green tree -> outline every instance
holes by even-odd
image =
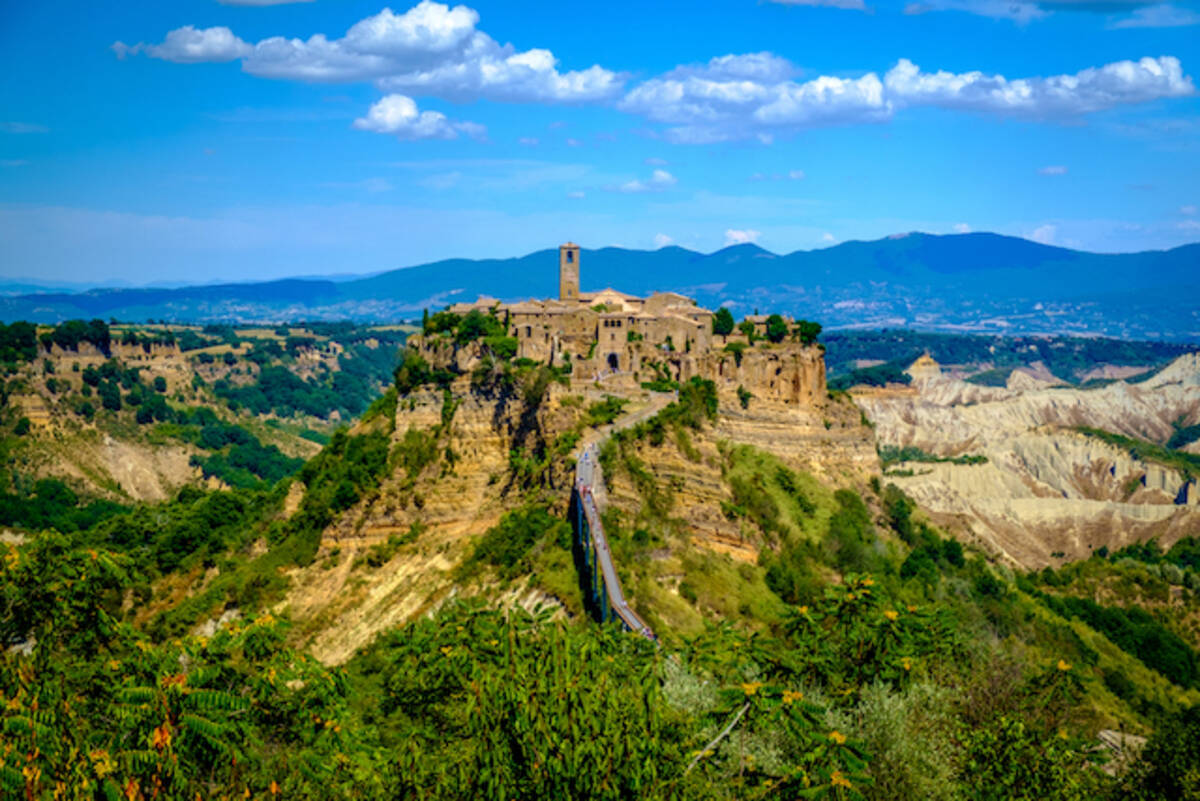
[[[766,321],[766,334],[768,339],[773,343],[779,343],[787,336],[788,330],[787,325],[781,315],[777,314],[771,314]]]
[[[822,331],[822,327],[819,323],[806,320],[798,320],[793,327],[793,335],[801,344],[810,345],[816,342]]]
[[[735,322],[732,314],[726,307],[722,306],[713,316],[712,325],[713,334],[724,335],[728,335],[732,333],[735,326]]]

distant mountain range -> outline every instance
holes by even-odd
[[[852,241],[824,249],[777,255],[752,244],[737,245],[706,255],[675,246],[648,251],[607,248],[582,251],[581,274],[583,289],[615,288],[637,294],[666,290],[685,292],[710,308],[727,305],[737,313],[776,311],[817,319],[829,327],[916,327],[934,330],[1108,334],[1113,336],[1200,340],[1200,243],[1159,251],[1125,254],[1094,254],[988,233],[941,235],[912,233],[869,242]],[[92,289],[82,292],[47,291],[0,296],[0,318],[53,322],[81,316],[141,320],[267,322],[304,319],[349,319],[380,322],[413,319],[423,310],[484,294],[506,300],[552,296],[557,290],[557,248],[509,259],[450,259],[347,280],[307,279],[187,287]]]

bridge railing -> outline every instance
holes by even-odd
[[[629,605],[624,596],[615,567],[593,490],[594,482],[598,481],[599,466],[596,462],[593,450],[589,448],[583,454],[577,466],[576,491],[579,505],[591,542],[584,541],[585,551],[589,543],[594,554],[589,566],[594,571],[597,567],[604,586],[603,590],[609,607],[629,630],[653,641],[657,640],[652,630]]]

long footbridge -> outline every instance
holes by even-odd
[[[616,618],[628,630],[654,641],[658,640],[649,625],[634,611],[625,598],[614,563],[600,513],[601,500],[604,496],[602,469],[598,459],[600,443],[618,429],[630,427],[653,416],[675,397],[673,393],[654,393],[648,406],[640,411],[626,417],[603,433],[602,438],[585,446],[577,457],[575,480],[572,497],[575,540],[582,556],[583,582],[591,604],[603,622]]]
[[[651,629],[630,606],[624,596],[614,564],[596,500],[595,489],[602,477],[596,444],[592,444],[585,449],[577,461],[573,502],[576,506],[575,535],[583,556],[583,566],[586,571],[586,585],[590,593],[593,606],[598,610],[601,620],[619,619],[628,630],[654,641],[656,637]]]

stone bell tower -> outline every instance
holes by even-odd
[[[579,269],[580,249],[578,245],[569,242],[560,246],[559,276],[560,282],[559,299],[563,301],[579,301],[580,274]]]

